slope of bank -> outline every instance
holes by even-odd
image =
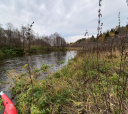
[[[35,69],[32,71],[33,85],[33,91],[32,88],[31,81],[27,72],[23,74],[18,74],[14,71],[9,74],[13,81],[14,81],[14,85],[12,87],[12,91],[15,96],[16,94],[15,100],[16,98],[16,106],[19,111],[19,114],[29,114],[27,113],[36,114],[51,114],[63,113],[67,114],[68,113],[75,114],[79,113],[80,114],[86,113],[90,114],[95,113],[122,113],[126,114],[128,111],[127,106],[128,108],[128,91],[127,80],[128,76],[127,72],[128,66],[127,60],[121,61],[120,57],[118,52],[114,53],[112,59],[110,59],[108,53],[103,53],[100,55],[100,59],[97,63],[96,54],[88,53],[84,54],[83,52],[77,55],[74,59],[70,60],[67,66],[65,66],[60,70],[51,75],[48,70],[48,66],[44,64],[40,69]],[[40,71],[46,72],[50,75],[46,79],[40,80],[36,79]],[[32,96],[34,96],[34,100],[32,100]],[[120,67],[120,65],[123,66],[124,67]]]

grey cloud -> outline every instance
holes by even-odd
[[[30,22],[35,21],[35,23],[33,27],[33,29],[41,35],[49,35],[54,32],[58,32],[58,33],[62,34],[63,37],[69,38],[70,36],[74,36],[83,35],[86,29],[88,29],[90,35],[96,35],[97,33],[97,29],[98,21],[97,23],[98,18],[97,14],[98,10],[98,0],[0,0],[0,15],[1,13],[0,23],[5,24],[5,23],[10,22],[14,24],[14,26],[18,27],[22,24],[26,25],[32,23]],[[125,1],[120,0],[114,1],[116,0],[103,0],[102,5],[103,3],[102,8],[103,18],[101,19],[104,23],[103,30],[106,31],[106,30],[116,26],[118,22],[117,16],[119,11],[121,12],[122,24],[123,26],[126,22],[125,17],[126,19],[128,15],[127,14],[128,8],[125,2],[127,1],[123,0]]]

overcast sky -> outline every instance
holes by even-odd
[[[5,28],[5,24],[9,22],[13,24],[15,27],[20,28],[22,24],[23,25],[31,24],[33,21],[35,22],[33,26],[34,31],[40,35],[49,35],[57,32],[62,35],[61,36],[65,38],[67,42],[73,42],[80,38],[82,38],[87,28],[89,35],[96,35],[97,33],[98,19],[98,1],[100,0],[0,0],[0,22]],[[100,20],[104,23],[103,27],[103,31],[109,30],[112,28],[116,27],[118,24],[118,14],[120,11],[121,15],[121,26],[122,26],[126,25],[128,14],[128,7],[126,3],[126,0],[103,0],[101,10],[103,16]]]

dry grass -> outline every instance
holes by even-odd
[[[68,65],[63,67],[60,71],[55,72],[52,76],[49,76],[48,78],[41,80],[36,80],[33,75],[34,88],[33,86],[34,98],[34,104],[32,104],[31,92],[31,88],[30,83],[27,79],[29,79],[27,73],[26,75],[22,77],[17,74],[13,73],[13,76],[11,73],[12,78],[16,77],[15,80],[15,86],[12,90],[14,94],[17,94],[16,101],[17,101],[17,105],[16,105],[19,111],[19,113],[35,113],[36,111],[40,114],[50,113],[55,114],[60,113],[69,114],[67,113],[74,114],[81,114],[86,113],[90,114],[94,113],[97,114],[102,113],[100,114],[113,113],[119,113],[120,105],[120,99],[122,95],[123,95],[121,107],[121,112],[125,114],[127,114],[128,110],[127,108],[128,106],[128,88],[127,84],[125,90],[124,94],[122,94],[124,90],[124,88],[123,90],[125,80],[122,80],[124,76],[126,80],[126,75],[123,71],[118,83],[120,64],[120,58],[119,53],[117,50],[114,54],[113,52],[114,57],[111,59],[108,57],[110,53],[104,53],[100,55],[99,63],[99,67],[98,71],[97,68],[96,53],[95,55],[94,53],[92,58],[92,53],[88,53],[84,54],[79,53],[75,58],[70,61]],[[125,67],[124,71],[128,68],[125,62]],[[25,107],[24,111],[19,107]],[[117,87],[119,88],[118,93],[117,91]],[[20,80],[17,78],[20,77]]]

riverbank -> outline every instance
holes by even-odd
[[[30,54],[35,53],[49,52],[60,51],[67,51],[67,48],[63,47],[31,47],[29,54],[30,52]]]
[[[0,59],[3,59],[9,56],[13,56],[22,55],[23,53],[23,49],[14,47],[10,47],[8,46],[6,47],[0,48]]]
[[[3,59],[11,57],[22,56],[24,55],[24,50],[21,48],[19,48],[7,46],[6,47],[0,48],[0,59]],[[29,55],[30,54],[35,54],[48,52],[61,51],[67,51],[67,48],[63,48],[51,47],[45,47],[35,46],[37,47],[31,47],[29,52],[28,50]]]
[[[69,47],[71,46],[65,48],[68,50],[69,50],[82,51],[83,49],[83,47]]]
[[[113,57],[111,60],[108,53],[102,53],[97,64],[96,54],[88,53],[84,54],[80,53],[73,59],[69,61],[68,65],[63,67],[62,69],[56,72],[52,75],[48,70],[48,66],[43,65],[42,69],[35,69],[32,71],[33,87],[33,92],[34,100],[32,104],[32,87],[30,79],[27,73],[22,74],[18,74],[14,71],[9,75],[12,79],[14,81],[14,85],[12,87],[12,93],[16,95],[15,100],[16,98],[16,106],[19,111],[19,113],[24,114],[30,113],[34,114],[36,113],[40,114],[44,114],[53,113],[53,114],[60,113],[69,113],[73,114],[78,113],[119,113],[120,110],[124,114],[128,112],[128,92],[127,79],[127,75],[128,63],[125,61],[121,61],[119,54],[119,52],[113,53]],[[49,76],[45,79],[41,80],[35,79],[43,69],[43,72],[47,72]],[[120,65],[122,66],[120,69]]]

